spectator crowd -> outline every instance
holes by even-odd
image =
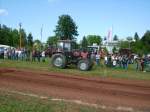
[[[93,52],[89,53],[86,51],[81,52],[82,59],[84,59],[88,57],[98,66],[105,65],[106,67],[117,68],[122,68],[126,70],[128,69],[130,63],[135,65],[134,67],[136,71],[141,71],[145,72],[147,65],[149,65],[149,72],[150,70],[150,55],[145,55],[141,57],[137,55],[131,55],[115,53],[113,54],[105,54],[104,52],[100,51]],[[12,48],[14,49],[5,49],[3,53],[3,58],[6,59],[15,60],[30,61],[37,62],[35,61],[41,62],[45,62],[46,54],[47,53],[43,50],[44,51],[35,50],[31,51],[24,49],[18,49]]]
[[[5,59],[15,60],[28,61],[35,61],[33,62],[37,61],[40,62],[41,61],[45,62],[45,51],[41,51],[43,52],[37,50],[33,50],[32,52],[28,50],[24,49],[18,49],[12,48],[14,49],[6,49],[4,50],[2,58]]]
[[[150,55],[145,55],[141,56],[141,57],[135,54],[129,54],[131,55],[115,53],[113,54],[105,54],[105,53],[101,51],[97,51],[95,52],[91,52],[90,55],[91,60],[93,60],[93,61],[97,66],[101,65],[105,65],[106,67],[117,68],[122,68],[126,70],[128,69],[129,65],[129,64],[133,64],[135,69],[138,71],[142,71],[145,72],[145,70],[148,71],[150,71]],[[82,54],[81,52],[81,54],[84,59],[87,54],[86,52]]]

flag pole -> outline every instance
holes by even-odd
[[[20,35],[20,39],[19,46],[21,50],[22,45],[21,44],[22,42],[21,35],[22,37],[21,32],[21,28],[22,24],[20,23],[19,23]]]
[[[41,45],[40,47],[41,51],[43,48],[42,45],[43,47],[42,42],[42,38],[43,34],[42,36],[43,32],[43,23],[42,25],[41,30],[40,34],[41,32]]]
[[[113,42],[114,34],[114,29],[112,24],[112,40]]]
[[[42,42],[42,38],[43,34],[42,36],[43,32],[43,25],[42,23],[41,32],[41,44]]]

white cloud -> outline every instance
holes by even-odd
[[[3,16],[8,15],[8,11],[5,9],[0,9],[0,16]]]
[[[49,3],[56,2],[58,0],[48,0]]]

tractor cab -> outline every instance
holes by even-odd
[[[70,52],[72,49],[71,45],[73,41],[69,40],[59,40],[57,44],[58,48],[58,49],[62,50],[66,52]]]

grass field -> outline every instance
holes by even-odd
[[[51,66],[49,59],[47,59],[47,61],[45,63],[41,62],[32,62],[18,61],[4,60],[0,60],[0,67],[9,68],[14,67],[12,68],[23,69],[40,70],[52,72],[64,73],[70,75],[74,75],[91,76],[106,77],[117,78],[121,78],[130,79],[135,80],[133,79],[144,80],[150,80],[150,72],[146,72],[136,71],[135,69],[135,65],[129,65],[129,69],[127,70],[126,70],[119,68],[109,68],[102,66],[104,65],[98,66],[94,66],[92,70],[90,71],[80,71],[74,66],[68,67],[70,68],[63,69],[55,68]]]
[[[105,110],[98,108],[91,107],[80,105],[75,104],[71,103],[67,103],[62,101],[52,101],[49,99],[42,99],[26,96],[15,94],[10,93],[8,92],[0,91],[0,112],[110,112],[109,110]]]

